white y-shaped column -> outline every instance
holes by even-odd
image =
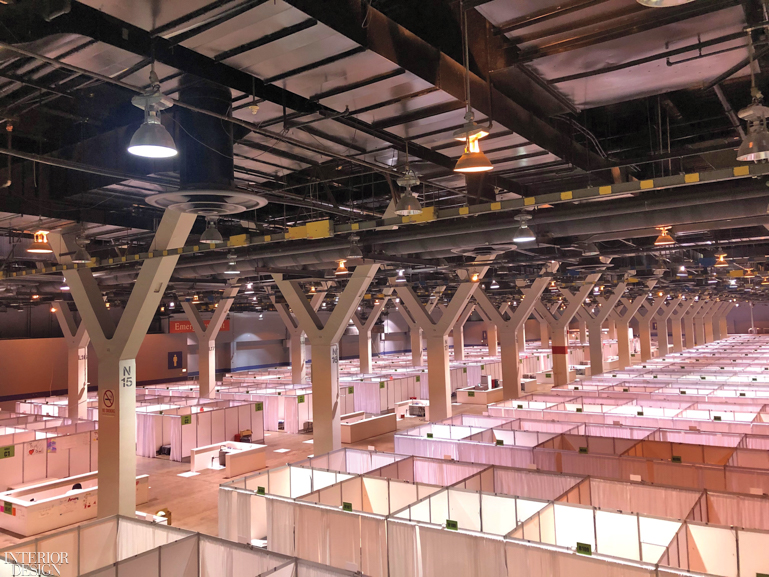
[[[709,343],[715,340],[714,336],[715,332],[714,327],[714,319],[725,303],[715,300],[712,304],[709,310],[703,316],[703,333],[705,343]]]
[[[406,322],[409,328],[412,357],[412,366],[424,366],[423,346],[422,337],[423,333],[422,328],[407,307],[398,307],[398,311]],[[430,316],[437,305],[440,296],[445,289],[445,285],[436,288],[425,307]]]
[[[636,313],[635,317],[639,325],[640,356],[642,362],[649,361],[652,357],[651,326],[651,321],[654,319],[657,312],[664,304],[668,295],[664,295],[656,298],[651,302],[645,300],[641,308]],[[642,313],[641,309],[646,312]]]
[[[305,340],[305,332],[292,315],[290,307],[285,303],[277,302],[275,295],[271,295],[270,298],[274,305],[289,334],[289,348],[292,373],[292,383],[298,384],[302,384],[306,382],[306,365],[307,367]],[[327,283],[321,283],[322,290],[312,293],[310,304],[313,309],[316,313],[327,293]]]
[[[299,282],[284,280],[282,273],[272,275],[281,293],[293,311],[299,326],[303,329],[310,341],[312,360],[311,371],[313,414],[314,448],[317,455],[341,448],[341,413],[339,405],[339,352],[338,343],[353,314],[379,268],[379,264],[358,265],[350,278],[336,305],[324,325],[306,297]]]
[[[706,336],[706,330],[705,326],[707,317],[712,309],[718,304],[716,300],[706,300],[694,316],[696,345],[699,346],[706,344],[707,341]]]
[[[670,318],[673,341],[672,346],[674,352],[678,353],[683,352],[684,348],[683,327],[683,322],[687,312],[696,301],[691,300],[682,300],[680,306],[674,311]]]
[[[214,398],[216,390],[215,361],[215,341],[239,290],[240,285],[235,284],[236,279],[229,281],[213,314],[207,325],[192,302],[184,300],[181,304],[183,309],[187,316],[198,339],[199,391],[199,397],[204,398]]]
[[[619,362],[620,369],[631,366],[629,327],[630,321],[644,303],[646,298],[646,295],[636,297],[633,301],[625,298],[620,298],[620,307],[624,307],[624,312],[620,312],[619,308],[615,308],[611,314],[616,324]]]
[[[464,360],[464,341],[463,328],[469,318],[475,310],[475,303],[468,303],[454,325],[452,330],[453,334],[453,342],[454,360],[459,361]]]
[[[531,288],[521,288],[524,297],[516,309],[505,308],[497,310],[482,290],[477,290],[474,295],[479,307],[495,324],[498,329],[501,346],[501,355],[503,395],[504,400],[521,397],[521,386],[520,363],[519,352],[526,346],[518,340],[520,329],[531,314],[538,302],[542,293],[549,284],[552,276],[537,278],[532,284]]]
[[[149,252],[155,257],[144,261],[117,327],[104,303],[101,291],[90,269],[83,266],[74,265],[63,273],[92,342],[98,361],[99,423],[98,480],[99,494],[98,516],[102,518],[118,514],[133,517],[136,510],[136,364],[135,359],[162,298],[179,257],[175,249],[183,247],[197,215],[166,210],[159,225]],[[61,242],[61,253],[74,253],[78,248],[74,234],[51,235],[52,246],[56,247]],[[59,254],[59,263],[71,265],[71,256]]]
[[[57,300],[55,304],[57,318],[67,347],[68,363],[68,418],[75,420],[80,419],[87,419],[87,368],[88,356],[87,351],[90,340],[84,321],[77,326],[72,313],[67,302]]]
[[[477,282],[464,282],[459,285],[439,321],[435,321],[426,306],[422,304],[419,298],[410,286],[396,286],[396,291],[401,300],[401,305],[408,309],[409,314],[421,326],[427,342],[428,370],[428,386],[431,420],[436,421],[443,420],[452,416],[451,403],[451,387],[449,365],[448,333],[465,308],[469,299],[479,286]],[[486,267],[482,270],[485,274]]]
[[[496,357],[499,355],[498,342],[499,342],[498,327],[495,323],[495,320],[487,315],[483,307],[479,307],[478,311],[483,320],[487,335],[488,355],[491,357]],[[500,308],[499,312],[503,315],[509,308],[509,303],[504,303]],[[480,291],[483,289],[477,289]]]
[[[719,312],[715,315],[713,323],[714,336],[714,340],[718,340],[727,338],[728,334],[727,316],[736,305],[737,303],[725,302]]]
[[[359,352],[360,374],[371,374],[372,358],[372,343],[371,336],[373,327],[391,297],[392,292],[392,288],[385,288],[383,292],[385,296],[379,300],[379,304],[375,304],[367,319],[364,322],[356,312],[352,314],[352,319],[359,332],[358,345],[359,343]]]
[[[696,338],[695,319],[699,312],[706,303],[707,302],[701,299],[693,302],[684,315],[685,337],[685,347],[688,349],[696,346]]]
[[[668,301],[666,306],[661,307],[658,311],[657,321],[658,349],[660,357],[665,357],[670,351],[670,342],[668,334],[668,321],[676,310],[682,300],[681,296],[679,298]]]
[[[577,313],[581,325],[585,324],[589,332],[589,347],[591,375],[597,375],[604,372],[604,361],[602,337],[602,326],[613,310],[617,303],[624,293],[626,288],[626,283],[618,283],[611,295],[605,297],[598,295],[592,297],[599,303],[597,308],[589,308],[583,304]],[[571,292],[564,289],[562,291],[565,297],[570,301],[576,298]]]
[[[608,337],[609,340],[616,340],[617,336],[616,329],[616,322],[611,318],[610,317],[607,321]]]
[[[587,322],[583,320],[578,321],[579,334],[579,338],[580,344],[584,345],[588,344],[588,326]]]
[[[546,319],[550,328],[552,345],[554,386],[562,386],[568,384],[568,328],[571,321],[592,289],[595,283],[600,278],[600,274],[593,274],[588,277],[584,284],[576,293],[563,311],[559,314],[557,305],[552,311],[547,309],[540,300],[537,304],[535,310],[539,313],[540,317]]]

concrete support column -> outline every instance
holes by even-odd
[[[424,366],[423,333],[421,326],[406,307],[401,306],[397,308],[409,327],[410,344],[412,355],[412,366]],[[445,287],[437,287],[431,296],[427,305],[425,305],[425,310],[431,315],[438,302],[438,295],[442,293]]]
[[[162,298],[179,257],[176,249],[183,246],[195,221],[196,215],[166,210],[161,220],[149,251],[155,255],[169,254],[144,261],[117,327],[104,302],[101,291],[90,269],[72,264],[69,254],[76,250],[75,234],[68,232],[51,236],[52,246],[59,246],[58,262],[73,266],[63,273],[92,342],[98,360],[99,422],[98,482],[99,492],[98,516],[101,518],[118,514],[133,518],[136,510],[136,367],[135,358]]]
[[[588,277],[584,284],[576,293],[564,292],[563,294],[571,297],[565,309],[560,314],[555,306],[549,311],[541,301],[536,304],[536,310],[540,317],[547,320],[550,330],[552,342],[553,372],[554,386],[562,386],[568,384],[568,326],[577,313],[600,276],[600,274],[593,274]]]
[[[352,319],[359,332],[358,342],[360,369],[360,374],[368,374],[372,372],[372,345],[371,336],[373,327],[386,306],[392,292],[392,288],[386,288],[383,296],[374,307],[365,321],[356,313],[353,314]]]
[[[311,375],[313,399],[313,426],[314,448],[318,455],[341,448],[341,432],[338,377],[339,357],[338,343],[364,294],[379,268],[379,264],[357,266],[325,324],[321,321],[313,307],[312,302],[308,301],[299,282],[284,280],[283,274],[273,274],[277,287],[293,311],[298,325],[303,329],[310,341],[312,356],[312,368]]]
[[[668,321],[681,303],[683,299],[679,298],[667,301],[667,305],[662,307],[658,310],[657,317],[658,351],[663,358],[670,352],[670,341],[668,331]]]
[[[708,312],[703,316],[704,342],[707,343],[713,342],[715,338],[714,319],[716,316],[726,303],[723,303],[719,301],[715,301]]]
[[[584,345],[588,344],[588,326],[587,322],[580,320],[578,322],[579,330],[579,334],[580,344]]]
[[[611,313],[616,325],[619,362],[620,369],[631,366],[629,327],[630,321],[644,303],[647,295],[639,296],[632,300],[624,298],[620,298],[620,306],[612,311]]]
[[[673,341],[672,346],[674,352],[678,353],[683,352],[684,348],[683,327],[683,321],[686,313],[695,301],[691,300],[682,300],[679,307],[673,312],[670,318]]]
[[[694,301],[686,313],[683,318],[685,337],[685,346],[687,349],[696,346],[695,333],[695,318],[705,303],[704,301]]]
[[[452,415],[451,404],[451,389],[449,365],[448,333],[464,310],[470,298],[479,286],[477,282],[463,282],[458,287],[440,319],[435,321],[428,310],[410,286],[402,285],[396,287],[396,291],[401,300],[401,304],[423,329],[426,336],[428,357],[428,388],[431,420],[436,421],[448,418]],[[483,267],[480,277],[486,272],[487,267]]]
[[[485,324],[485,328],[487,333],[488,351],[489,357],[497,357],[499,353],[498,346],[498,339],[497,328],[492,321],[487,321]]]
[[[717,301],[704,301],[704,302],[700,309],[694,317],[695,333],[696,345],[699,346],[706,344],[706,331],[705,327],[706,323],[706,317],[717,303]]]
[[[550,330],[549,325],[546,319],[540,316],[536,309],[533,313],[535,317],[539,322],[540,326],[540,336],[541,348],[550,348]]]
[[[552,276],[544,276],[535,280],[529,288],[522,288],[523,298],[517,308],[511,309],[505,305],[498,310],[488,298],[486,294],[480,289],[476,291],[475,297],[480,309],[498,328],[501,347],[501,357],[503,396],[505,400],[521,397],[521,385],[519,352],[525,345],[521,332],[525,323],[538,303],[542,293],[550,282]]]
[[[307,379],[306,371],[307,365],[305,332],[298,322],[291,314],[291,307],[286,303],[278,302],[275,295],[271,295],[270,298],[283,322],[289,335],[289,348],[292,376],[292,383],[299,384],[305,383]],[[310,293],[311,297],[310,306],[316,313],[327,293],[330,283],[323,282],[321,285],[322,290]]]
[[[517,339],[519,351],[525,353],[526,347],[526,338],[525,323],[527,319],[524,319],[519,328],[517,334]],[[502,354],[504,355],[504,351]]]
[[[576,315],[581,319],[580,324],[584,323],[589,328],[589,349],[591,374],[596,375],[604,372],[604,362],[601,327],[613,310],[617,303],[624,293],[626,288],[626,283],[618,283],[611,295],[606,297],[598,296],[594,297],[597,302],[597,307],[588,307],[582,304]],[[570,300],[576,299],[575,295],[564,289],[563,294]]]
[[[199,379],[199,397],[204,398],[214,398],[216,390],[215,365],[215,340],[240,288],[235,279],[229,281],[211,318],[207,323],[202,318],[192,302],[188,301],[182,301],[181,305],[187,316],[198,339]]]
[[[453,334],[453,342],[454,360],[459,361],[464,360],[464,342],[463,327],[476,308],[474,303],[468,303],[455,324],[454,325],[452,330]]]
[[[607,320],[608,336],[609,340],[616,340],[617,336],[616,326],[616,322],[612,319]]]
[[[713,323],[714,336],[714,340],[720,340],[728,337],[727,314],[737,305],[734,303],[726,302],[719,312],[715,315]]]
[[[649,361],[652,357],[651,323],[658,311],[664,304],[668,295],[663,295],[650,302],[648,300],[644,301],[642,308],[644,312],[640,309],[635,316],[639,324],[639,333],[641,349],[641,362]]]
[[[87,368],[89,336],[84,322],[77,326],[67,303],[63,301],[57,301],[55,305],[57,318],[67,346],[67,353],[68,411],[67,416],[71,419],[87,419]]]

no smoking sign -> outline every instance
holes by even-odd
[[[102,401],[103,401],[100,413],[103,416],[116,416],[116,409],[114,408],[115,400],[115,395],[114,391],[110,390],[105,390],[102,395]]]

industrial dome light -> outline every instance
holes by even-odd
[[[683,5],[691,2],[695,0],[637,0],[638,3],[646,7],[659,8],[671,7]]]
[[[364,258],[362,251],[357,242],[360,238],[356,235],[352,235],[350,238],[350,246],[347,252],[347,260],[351,260],[360,259]]]
[[[675,244],[675,239],[667,232],[672,228],[668,226],[666,227],[656,227],[660,232],[660,234],[654,242],[654,246],[669,246]]]
[[[769,108],[762,105],[762,97],[760,93],[756,91],[753,103],[749,106],[739,112],[739,116],[748,123],[748,133],[744,139],[738,150],[737,160],[742,161],[751,161],[764,160],[769,158],[769,132],[767,129],[767,116],[769,116]]]
[[[228,255],[228,265],[224,272],[226,274],[232,275],[236,275],[241,273],[237,264],[237,257],[235,253],[231,252]]]
[[[343,259],[338,261],[338,266],[336,270],[335,271],[335,275],[337,276],[341,276],[346,275],[350,272],[349,271],[345,266],[346,260]]]
[[[161,124],[158,112],[169,108],[174,105],[172,99],[160,93],[160,86],[158,77],[154,70],[154,62],[150,75],[150,87],[145,93],[132,97],[132,104],[144,111],[144,120],[141,126],[134,134],[128,148],[128,152],[134,155],[149,158],[169,158],[177,155],[177,149],[174,141],[170,134]]]
[[[727,255],[723,252],[722,252],[715,255],[717,260],[714,266],[715,267],[719,268],[723,268],[728,266],[728,262],[725,260]]]
[[[407,168],[406,172],[403,177],[398,178],[396,181],[399,186],[406,188],[406,190],[396,205],[395,209],[395,213],[401,216],[408,216],[421,214],[423,210],[421,205],[411,189],[411,187],[420,184],[418,176],[411,170]]]
[[[468,110],[464,117],[465,121],[464,125],[453,133],[453,139],[464,142],[469,138],[480,139],[490,135],[487,129],[477,124],[474,120],[474,114],[472,110]]]
[[[481,136],[477,135],[468,138],[464,152],[455,166],[454,171],[461,173],[470,173],[485,172],[493,170],[493,166],[489,159],[480,149],[478,140]]]
[[[81,236],[81,237],[76,238],[75,242],[78,246],[78,247],[71,258],[71,262],[75,264],[86,264],[91,262],[91,257],[84,247],[89,241]]]
[[[44,230],[38,230],[34,233],[34,237],[33,241],[25,251],[29,253],[40,254],[49,254],[53,252],[47,238],[50,231]]]
[[[216,222],[212,219],[207,219],[207,227],[203,234],[201,235],[200,240],[201,243],[210,244],[220,244],[224,242],[223,238],[221,234],[216,227]]]
[[[536,240],[536,236],[526,223],[533,218],[527,214],[519,214],[514,219],[520,222],[520,224],[513,237],[513,242],[520,243],[532,242]]]

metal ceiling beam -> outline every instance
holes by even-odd
[[[213,60],[223,61],[246,52],[287,37],[317,25],[317,20],[310,18],[293,25],[283,28],[252,41],[217,54]]]
[[[287,0],[287,2],[335,30],[446,92],[458,100],[464,101],[464,67],[367,4],[363,4],[360,0],[331,0],[321,3],[310,0]],[[586,170],[601,170],[597,177],[611,183],[610,163],[571,140],[550,125],[487,84],[483,79],[471,73],[471,99],[475,109],[530,141]]]
[[[461,109],[465,106],[463,102],[455,100],[415,110],[377,121],[372,124],[375,128],[384,129],[396,126],[402,126],[406,124]]]
[[[38,37],[60,33],[79,34],[144,57],[152,57],[157,61],[179,70],[285,107],[303,114],[321,113],[330,116],[338,115],[338,111],[330,109],[301,96],[266,82],[246,72],[236,69],[160,37],[152,37],[151,33],[80,3],[74,2],[69,13],[56,18],[51,22],[46,22],[39,18],[35,23]],[[345,116],[334,118],[336,122],[389,143],[398,151],[405,152],[407,145],[406,140],[388,132],[375,129],[369,124],[358,119]],[[453,160],[428,148],[414,144],[408,144],[408,152],[426,161],[447,168],[454,168]],[[505,178],[490,175],[496,186],[521,195],[526,194],[527,188]],[[11,6],[11,9],[29,10],[27,6]]]
[[[573,0],[570,2],[566,2],[557,6],[551,6],[504,23],[498,27],[498,33],[503,34],[531,26],[581,10],[607,2],[609,0]]]

